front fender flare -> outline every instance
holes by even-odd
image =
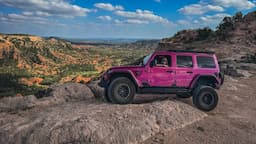
[[[133,71],[128,70],[127,72],[127,70],[125,71],[119,70],[121,71],[115,71],[110,73],[110,83],[113,79],[113,78],[121,76],[127,77],[131,79],[135,85],[136,87],[140,87],[141,85],[139,81],[137,80],[135,76],[132,72]]]

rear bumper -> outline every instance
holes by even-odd
[[[224,73],[220,72],[218,78],[219,76],[219,80],[218,84],[215,85],[216,89],[218,89],[223,85],[224,81]]]
[[[223,85],[224,81],[224,73],[222,72],[220,72],[219,75],[221,82],[220,80],[220,85]]]

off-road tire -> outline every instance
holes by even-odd
[[[208,86],[202,86],[198,87],[194,90],[193,95],[193,99],[192,97],[193,103],[198,109],[205,111],[210,111],[212,110],[217,106],[218,102],[218,95],[216,91],[212,87]]]
[[[107,91],[108,96],[109,100],[113,103],[120,104],[127,104],[132,103],[133,99],[134,99],[135,93],[136,92],[135,87],[132,81],[129,79],[125,77],[117,77],[119,78],[115,78],[110,84]]]
[[[177,97],[182,98],[189,98],[193,95],[189,94],[185,94],[187,93],[183,94],[176,94]]]

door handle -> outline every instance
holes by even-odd
[[[172,70],[167,70],[166,72],[170,73],[174,72]]]
[[[187,71],[187,73],[192,74],[194,72],[191,71]]]

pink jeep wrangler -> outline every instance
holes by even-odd
[[[176,50],[170,50],[168,51],[158,51],[146,56],[140,66],[126,66],[112,67],[103,74],[99,85],[105,88],[105,99],[109,102],[121,104],[127,104],[132,102],[136,93],[145,94],[145,93],[174,94],[181,98],[188,98],[192,96],[193,104],[198,108],[205,111],[213,110],[217,106],[218,100],[218,96],[215,90],[220,88],[224,80],[224,75],[220,71],[217,59],[213,52],[188,51]]]

